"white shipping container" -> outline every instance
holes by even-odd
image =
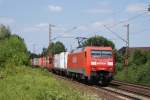
[[[63,69],[67,69],[67,62],[68,52],[63,52],[61,53],[60,54],[60,68]]]
[[[54,57],[54,67],[58,69],[67,69],[67,64],[68,52],[63,52],[59,54],[56,54]]]
[[[59,64],[58,65],[59,61],[59,54],[56,54],[54,57],[54,68],[57,68]]]
[[[34,58],[33,61],[33,65],[37,66],[39,63],[39,59],[38,58]]]

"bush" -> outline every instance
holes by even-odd
[[[1,40],[0,45],[0,54],[1,52],[0,57],[0,66],[3,66],[8,63],[13,63],[11,64],[17,65],[28,64],[28,55],[26,46],[23,40],[19,37],[15,35],[14,35],[9,38],[7,38],[3,40]]]
[[[116,64],[116,68],[117,74],[115,76],[116,79],[129,82],[134,83],[136,83],[150,86],[150,66],[149,68],[150,64],[150,51],[142,51],[136,50],[131,56],[130,54],[129,61],[130,61],[129,65],[125,66],[124,66],[123,71],[121,67],[123,66],[119,63]]]
[[[118,70],[116,75],[115,78],[116,79],[129,82],[132,83],[136,83],[150,86],[150,76],[149,78],[150,74],[150,69],[149,65],[150,67],[150,62],[147,62],[147,63],[143,65],[139,65],[137,66],[136,64],[132,64],[127,66],[125,66],[124,70]]]
[[[115,68],[116,72],[117,72],[122,70],[123,68],[121,63],[116,63],[116,70]]]
[[[150,50],[145,53],[147,60],[147,62],[150,62]]]
[[[133,58],[132,59],[133,63],[135,63],[137,65],[145,64],[147,62],[147,58],[145,53],[139,50],[136,50],[133,54]]]

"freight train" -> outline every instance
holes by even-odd
[[[46,68],[51,71],[55,73],[60,74],[71,77],[79,79],[87,80],[88,82],[95,83],[100,83],[103,85],[110,83],[113,78],[113,77],[115,70],[115,59],[113,51],[111,47],[99,47],[87,46],[89,47],[79,48],[72,52],[63,52],[59,54],[57,54],[52,57],[48,56],[49,57],[45,57],[35,58],[31,60],[32,65],[41,67]]]

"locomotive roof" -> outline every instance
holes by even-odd
[[[106,47],[102,46],[104,47],[100,46],[87,46],[86,49],[90,49],[99,50],[112,50],[112,47]]]
[[[88,46],[86,47],[78,48],[72,51],[74,53],[84,51],[87,49],[100,50],[100,49],[103,50],[112,50],[112,47],[106,47],[94,46]]]

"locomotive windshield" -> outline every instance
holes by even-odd
[[[94,57],[103,57],[107,58],[108,57],[112,57],[112,51],[106,50],[92,50],[91,52],[91,56]]]

